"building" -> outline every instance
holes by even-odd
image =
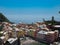
[[[18,45],[18,39],[16,38],[9,38],[4,45]]]

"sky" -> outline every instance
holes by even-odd
[[[45,20],[50,20],[53,15],[55,18],[55,20],[59,20],[60,22],[60,14],[58,13],[60,10],[60,0],[0,0],[0,13],[3,13],[10,21],[15,22],[24,22],[29,23],[33,22],[42,21],[44,17]]]

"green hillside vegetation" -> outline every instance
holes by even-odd
[[[0,22],[10,22],[1,12],[0,14]]]

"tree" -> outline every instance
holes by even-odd
[[[60,10],[59,13],[60,15]]]

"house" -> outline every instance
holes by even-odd
[[[4,45],[18,45],[18,39],[16,38],[9,38]]]

